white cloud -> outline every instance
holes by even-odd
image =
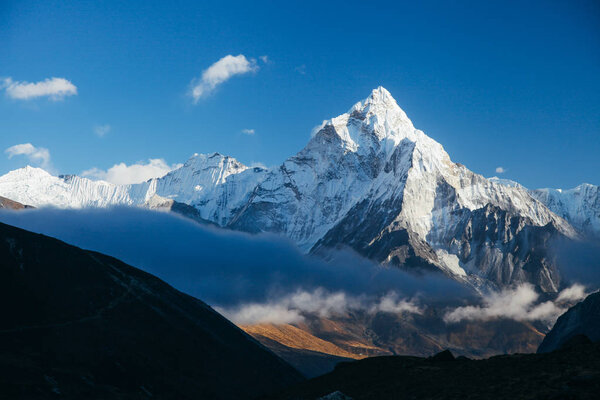
[[[202,97],[207,95],[217,88],[216,87],[236,75],[240,75],[259,70],[256,64],[256,60],[252,59],[248,60],[243,54],[236,56],[228,55],[222,58],[203,71],[201,78],[192,81],[192,85],[191,94],[195,103]]]
[[[77,87],[67,79],[53,77],[38,82],[14,81],[10,78],[4,79],[3,86],[8,96],[14,99],[25,100],[41,97],[48,97],[54,101],[61,100],[65,97],[75,95],[77,94]]]
[[[253,129],[244,129],[243,128],[242,133],[249,135],[253,135],[255,134],[255,130]]]
[[[572,302],[579,301],[583,299],[588,295],[586,291],[584,286],[579,284],[575,284],[568,288],[567,288],[560,292],[556,300],[556,301],[560,303],[565,302]]]
[[[459,307],[449,312],[444,316],[444,320],[450,324],[464,320],[489,320],[503,318],[507,318],[522,321],[540,321],[552,323],[563,313],[567,310],[567,303],[572,303],[585,297],[585,291],[583,286],[576,284],[560,292],[555,301],[546,301],[538,304],[539,295],[531,284],[523,284],[515,288],[505,289],[499,292],[493,292],[483,299],[483,306],[469,306]]]
[[[103,125],[98,125],[94,127],[94,133],[99,137],[103,137],[111,130],[111,126],[107,124]]]
[[[150,179],[164,176],[169,172],[182,166],[182,164],[176,164],[169,166],[164,159],[149,159],[147,163],[141,162],[130,165],[123,163],[116,164],[112,167],[105,171],[97,168],[93,168],[82,172],[81,176],[90,178],[103,180],[115,184],[131,184],[144,182]]]
[[[377,304],[375,304],[371,311],[374,312],[403,313],[404,312],[416,314],[422,314],[423,310],[415,303],[413,299],[408,300],[406,299],[401,299],[397,293],[392,291],[387,294],[381,298]]]
[[[34,146],[30,143],[21,144],[15,145],[6,149],[5,152],[10,160],[13,156],[21,155],[26,156],[30,162],[38,165],[45,169],[51,168],[50,159],[50,154],[48,149]]]
[[[218,312],[224,315],[230,320],[239,325],[248,325],[264,323],[283,324],[302,322],[304,319],[299,310],[290,309],[285,305],[281,305],[274,303],[267,303],[263,304],[254,303],[241,306],[235,310],[231,310],[215,307]]]
[[[301,65],[296,67],[295,69],[299,74],[304,75],[306,74],[306,65],[304,64]]]
[[[328,121],[329,120],[323,120],[321,124],[314,126],[311,130],[310,137],[312,138],[322,129],[327,125]]]
[[[506,169],[500,166],[495,169],[495,172],[501,174],[506,172]]]
[[[259,57],[262,62],[266,64],[267,62],[268,64],[270,60],[269,59],[267,55],[264,55]]]
[[[325,318],[335,315],[343,315],[353,310],[360,310],[374,314],[378,312],[401,313],[422,313],[421,309],[413,300],[401,299],[397,293],[390,292],[379,298],[364,295],[356,296],[349,295],[342,291],[330,292],[322,288],[318,288],[312,291],[299,290],[292,294],[263,303],[249,303],[230,308],[217,307],[217,310],[238,325],[249,325],[259,323],[272,323],[279,324],[303,322],[306,315],[313,315]]]

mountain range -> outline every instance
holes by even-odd
[[[496,288],[522,282],[533,283],[540,291],[557,292],[562,284],[559,262],[551,250],[553,241],[600,237],[600,192],[597,186],[585,184],[571,190],[530,190],[516,183],[499,179],[487,179],[452,161],[440,144],[415,127],[387,90],[379,87],[344,114],[324,122],[301,151],[275,168],[247,167],[230,156],[196,154],[181,166],[162,177],[131,185],[118,185],[71,175],[53,176],[41,169],[28,167],[10,172],[0,178],[0,195],[36,207],[50,206],[71,208],[133,205],[181,210],[201,222],[253,233],[272,232],[288,237],[306,252],[320,254],[331,248],[349,248],[376,262],[416,271],[438,271],[477,288]]]

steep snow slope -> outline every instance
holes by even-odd
[[[555,189],[538,189],[530,192],[532,196],[542,202],[551,210],[558,215],[569,221],[577,230],[584,234],[594,236],[600,239],[600,187],[589,184],[581,184],[575,188],[567,190]]]

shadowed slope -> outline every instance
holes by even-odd
[[[577,335],[584,335],[594,342],[600,341],[600,291],[590,295],[583,301],[572,307],[558,319],[551,331],[547,334],[544,340],[538,349],[539,353],[549,352],[557,349]]]
[[[0,364],[0,394],[12,398],[52,398],[59,394],[63,398],[203,398],[224,399],[251,398],[300,381],[299,373],[202,302],[174,289],[159,279],[110,257],[71,246],[57,240],[0,224]]]
[[[600,343],[577,345],[548,354],[520,354],[497,356],[484,360],[455,359],[447,351],[429,359],[403,356],[376,357],[338,365],[334,372],[310,380],[287,390],[271,399],[310,400],[322,398],[363,400],[396,399],[586,399],[596,399],[600,386]],[[338,392],[336,397],[332,394]]]

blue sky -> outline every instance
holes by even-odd
[[[583,182],[600,184],[600,4],[596,1],[485,2],[473,1],[450,6],[443,1],[401,2],[332,2],[88,1],[0,1],[0,76],[4,85],[0,97],[0,174],[29,163],[26,156],[10,156],[3,149],[27,142],[49,151],[49,165],[56,173],[79,173],[94,167],[104,170],[122,162],[128,165],[151,159],[164,159],[170,165],[183,162],[194,153],[221,152],[248,164],[276,165],[302,148],[308,141],[311,129],[323,120],[341,114],[379,85],[386,86],[417,127],[444,145],[451,158],[486,176],[496,175],[495,168],[504,167],[503,177],[514,179],[529,187],[571,187]],[[249,71],[231,77],[195,103],[189,90],[207,68],[227,55],[245,55]],[[77,89],[61,99],[44,96],[22,100],[9,90],[9,84],[36,83],[53,77],[66,79]],[[102,138],[94,131],[108,125]],[[253,136],[241,132],[246,129],[254,130]]]

